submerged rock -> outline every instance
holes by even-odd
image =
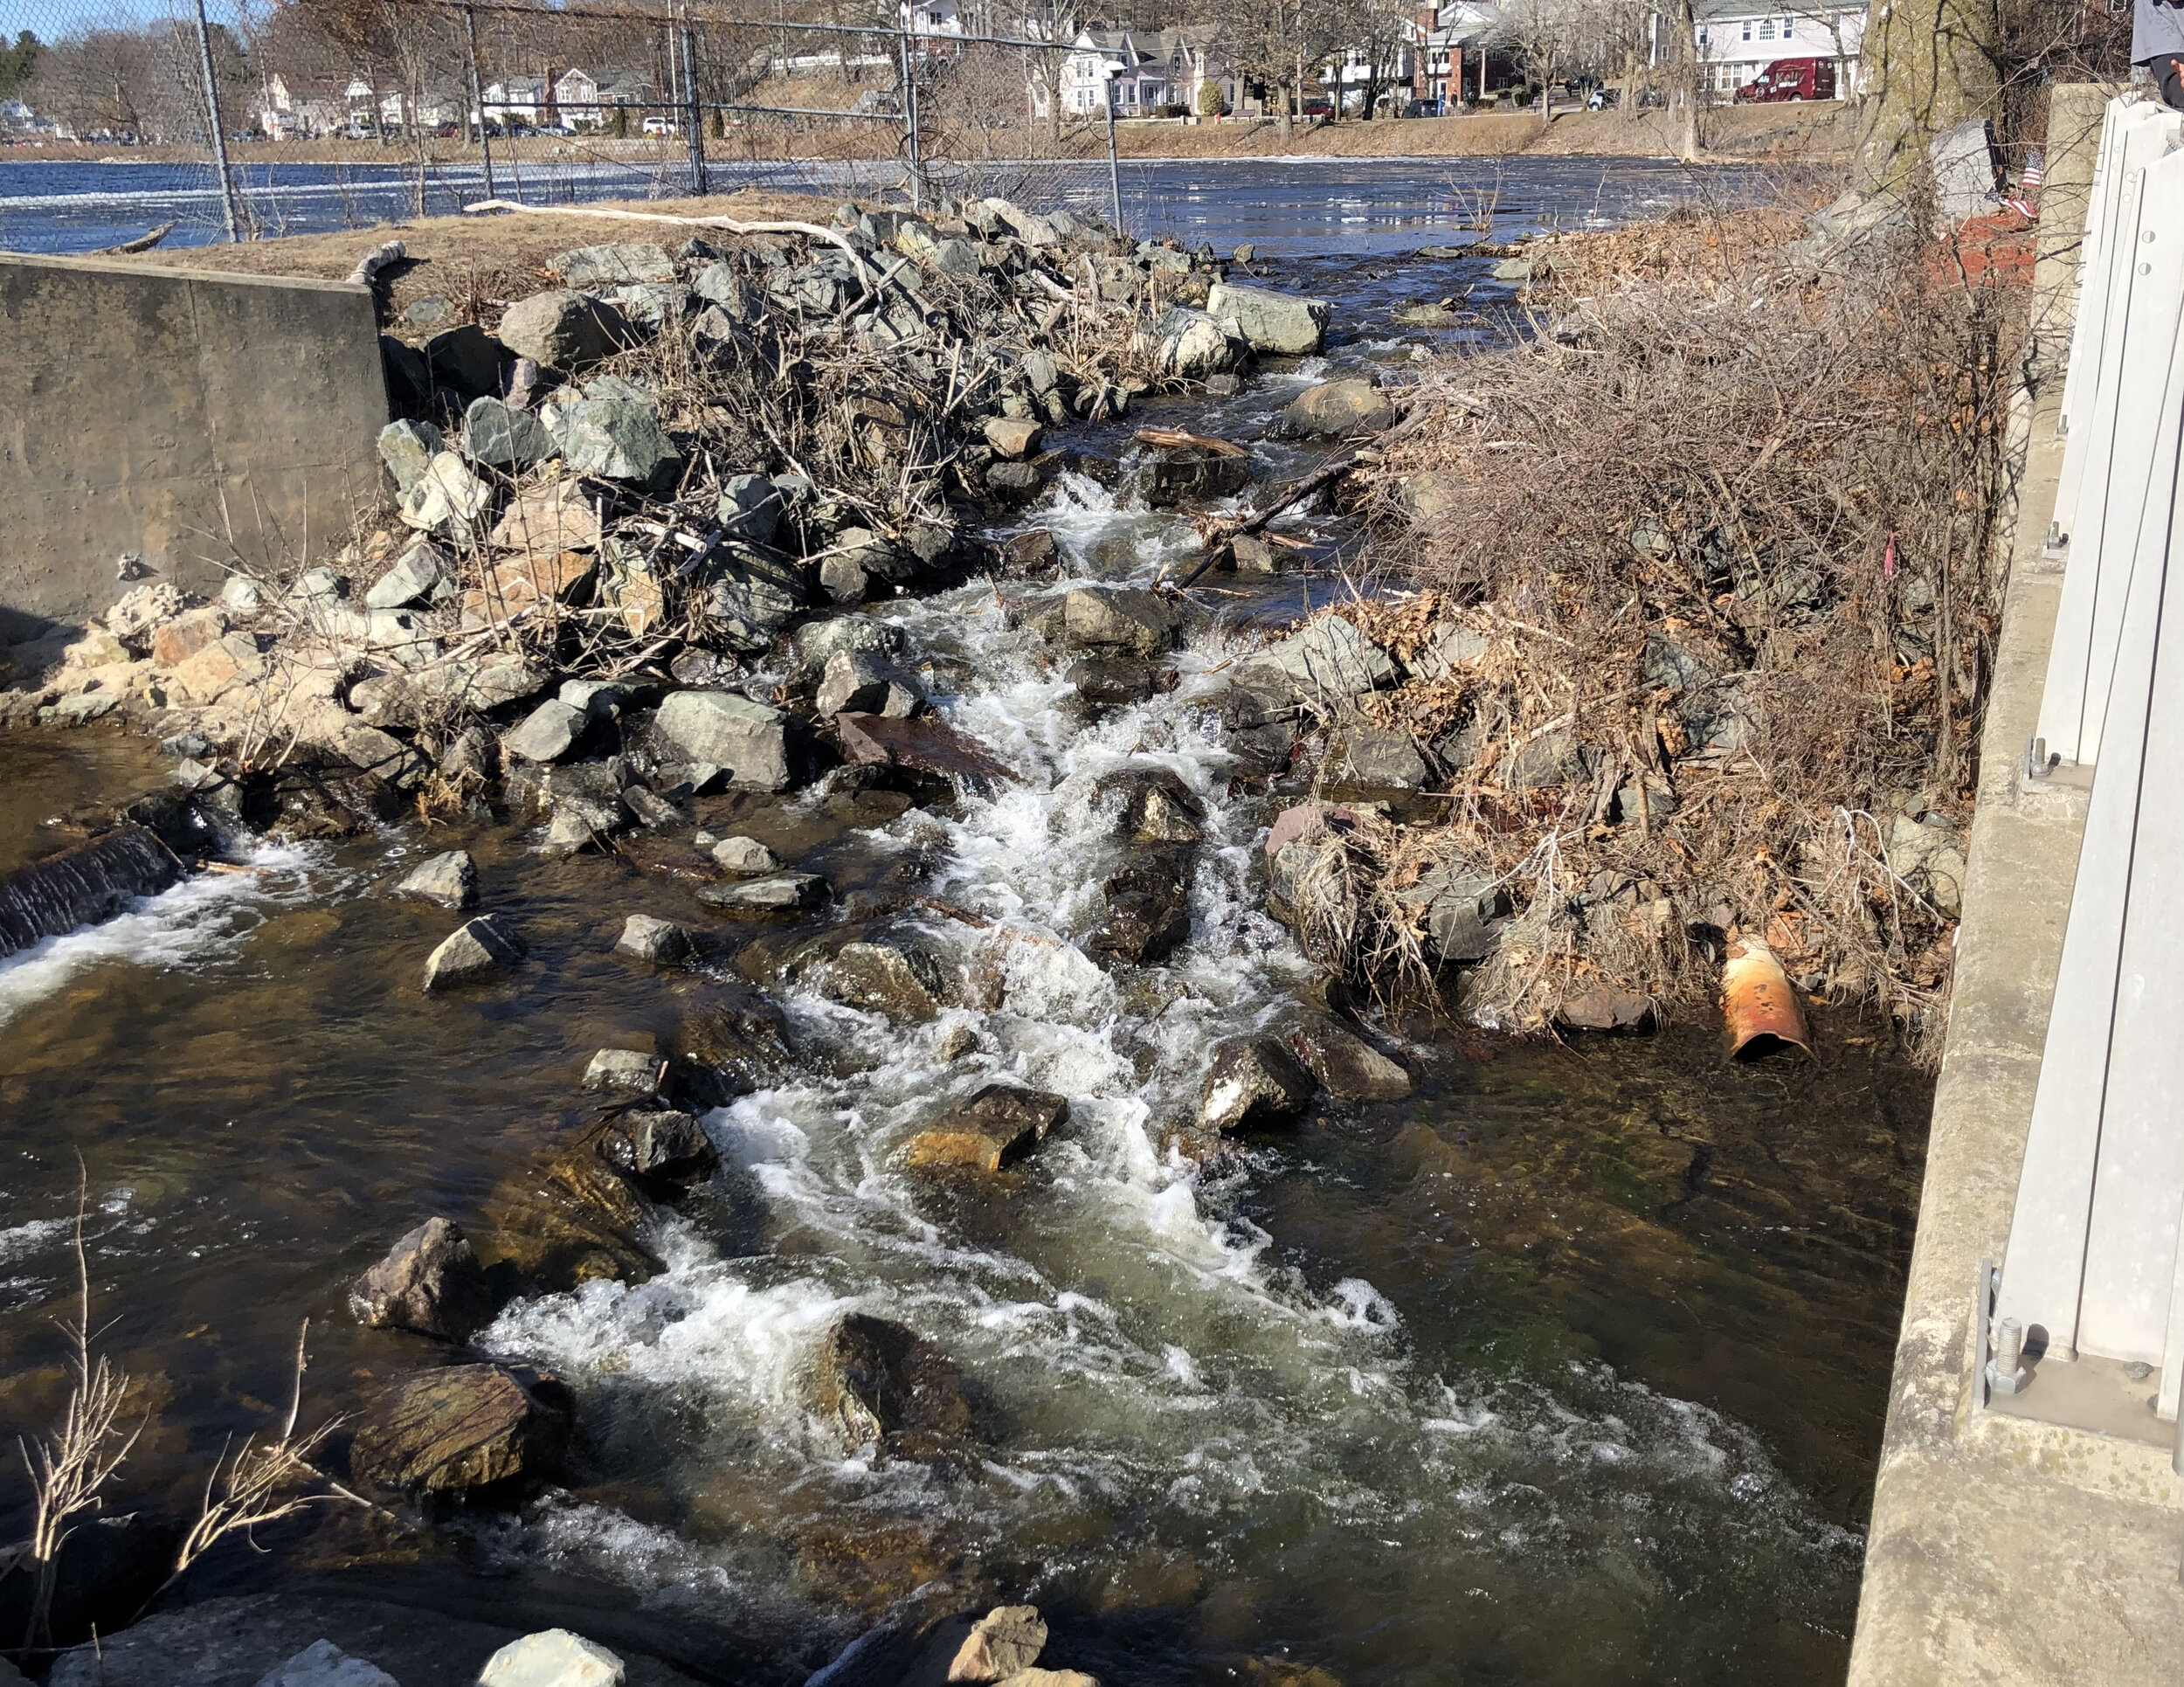
[[[1199,1128],[1211,1132],[1226,1132],[1284,1123],[1301,1115],[1309,1106],[1317,1089],[1312,1075],[1277,1037],[1261,1034],[1231,1041],[1218,1047],[1201,1095],[1198,1116]]]
[[[844,756],[853,763],[874,765],[894,765],[961,781],[975,790],[988,791],[1013,779],[1013,773],[978,741],[932,716],[902,721],[868,714],[843,714],[835,718]]]
[[[465,1340],[493,1320],[498,1303],[468,1240],[453,1222],[436,1216],[403,1235],[384,1258],[359,1277],[349,1293],[349,1307],[359,1323],[370,1327],[397,1327],[458,1341]]]
[[[920,944],[893,937],[877,942],[854,942],[844,944],[817,971],[817,986],[827,998],[845,1005],[880,1013],[895,1023],[924,1023],[936,1017],[947,985],[946,971],[939,959]]]
[[[814,1372],[814,1404],[820,1415],[836,1424],[852,1448],[877,1444],[885,1450],[922,1455],[966,1435],[971,1426],[971,1414],[958,1369],[938,1348],[905,1326],[869,1315],[854,1312],[833,1324],[822,1344]]]
[[[914,1166],[963,1165],[987,1172],[1004,1169],[1029,1155],[1068,1115],[1068,1101],[1061,1096],[997,1083],[984,1086],[965,1103],[913,1137],[902,1152],[904,1164]]]
[[[351,1470],[364,1482],[390,1491],[455,1492],[525,1477],[548,1477],[557,1472],[568,1444],[571,1417],[567,1390],[555,1379],[535,1371],[479,1363],[443,1368],[404,1378],[386,1388],[359,1421],[350,1454]]]
[[[711,886],[699,892],[700,902],[727,914],[764,915],[796,912],[817,906],[831,894],[827,882],[820,875],[805,873],[788,873],[736,883]]]
[[[515,967],[528,954],[527,948],[513,927],[498,916],[484,916],[471,920],[442,942],[426,959],[424,986],[429,992],[474,981]]]
[[[1102,794],[1119,792],[1123,799],[1119,829],[1123,837],[1137,843],[1189,845],[1202,842],[1206,834],[1204,805],[1177,773],[1166,768],[1128,769],[1100,781]]]
[[[1569,1028],[1608,1032],[1641,1032],[1652,1030],[1656,1021],[1655,1007],[1650,997],[1595,983],[1565,994],[1556,1011],[1556,1023]]]

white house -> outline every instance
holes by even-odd
[[[1848,97],[1857,92],[1859,52],[1866,15],[1864,8],[1807,0],[1778,0],[1767,10],[1765,0],[1703,0],[1697,11],[1696,42],[1704,85],[1717,94],[1729,94],[1752,80],[1767,65],[1781,59],[1818,59],[1835,61],[1837,97]]]
[[[545,77],[518,74],[488,83],[481,90],[484,121],[504,127],[514,121],[536,127],[542,121],[551,91]]]
[[[277,73],[266,79],[252,101],[252,112],[263,133],[275,140],[319,137],[338,130],[347,120],[347,107],[329,86],[313,92]],[[370,99],[368,87],[362,97]]]
[[[1058,96],[1065,114],[1080,117],[1101,110],[1103,100],[1111,102],[1117,116],[1144,116],[1178,107],[1195,114],[1209,83],[1218,90],[1224,109],[1234,110],[1242,91],[1235,74],[1220,58],[1212,30],[1200,26],[1147,31],[1092,30],[1082,31],[1061,63]],[[1045,90],[1034,85],[1031,95],[1035,114],[1045,115]]]

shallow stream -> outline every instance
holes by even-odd
[[[604,1283],[512,1307],[481,1345],[551,1368],[577,1388],[586,1444],[578,1484],[515,1518],[469,1517],[428,1552],[484,1569],[597,1576],[723,1636],[738,1679],[797,1681],[932,1575],[1038,1603],[1056,1628],[1050,1657],[1123,1684],[1246,1680],[1350,1684],[1835,1681],[1842,1675],[1930,1092],[1874,1025],[1823,1018],[1817,1061],[1727,1067],[1714,1027],[1681,1024],[1652,1039],[1517,1042],[1426,1020],[1390,1027],[1423,1075],[1407,1101],[1333,1106],[1205,1170],[1162,1146],[1192,1107],[1214,1041],[1272,1021],[1315,988],[1255,869],[1268,799],[1234,794],[1206,699],[1253,616],[1292,614],[1324,576],[1215,600],[1233,613],[1182,655],[1174,691],[1088,719],[1054,658],[991,584],[885,606],[928,661],[943,711],[1013,766],[1018,784],[931,810],[888,792],[700,799],[692,826],[751,834],[834,884],[838,910],[886,912],[1000,974],[1003,1005],[905,1027],[821,999],[782,977],[783,933],[714,919],[687,886],[605,855],[547,861],[533,831],[471,822],[324,844],[254,847],[255,874],[200,879],[1,964],[0,1424],[33,1427],[54,1407],[79,1152],[88,1179],[94,1309],[115,1359],[153,1381],[161,1416],[129,1469],[135,1492],[180,1494],[228,1432],[259,1426],[286,1395],[298,1320],[312,1318],[306,1412],[354,1409],[377,1380],[440,1358],[432,1342],[354,1326],[343,1290],[401,1230],[435,1213],[467,1225],[590,1113],[577,1080],[597,1048],[667,1048],[685,1015],[729,979],[764,983],[791,1017],[794,1073],[708,1117],[724,1168],[651,1239],[669,1269],[639,1288]],[[942,1464],[851,1457],[806,1408],[804,1376],[828,1323],[854,1308],[909,1324],[954,1358],[976,1393],[983,1455]],[[1160,968],[1102,972],[1077,948],[1126,849],[1101,822],[1095,782],[1149,764],[1173,771],[1206,805],[1187,944]],[[1236,400],[1158,416],[1249,439],[1285,397],[1330,365],[1408,356],[1388,305],[1481,287],[1486,263],[1293,258],[1278,279],[1337,296],[1340,330],[1327,358],[1261,378]],[[428,999],[418,969],[455,918],[377,894],[421,854],[461,846],[477,857],[485,906],[521,926],[532,959],[503,985]],[[39,853],[43,816],[160,778],[149,748],[98,729],[5,742],[0,868]],[[1068,1096],[1068,1121],[1019,1169],[975,1183],[905,1172],[893,1153],[922,1123],[997,1077]],[[1072,577],[1143,581],[1189,552],[1187,526],[1072,476],[1026,522],[1054,529]],[[633,911],[708,927],[706,965],[655,974],[611,952]],[[388,1546],[366,1524],[335,1514],[278,1542],[302,1566]],[[283,1569],[209,1565],[205,1590]]]

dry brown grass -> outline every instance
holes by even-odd
[[[1931,812],[1966,819],[2001,584],[1993,565],[2017,296],[1963,283],[1946,247],[1898,246],[1825,286],[1779,258],[1793,220],[1762,211],[1564,240],[1548,256],[1559,280],[1535,299],[1541,333],[1518,350],[1455,359],[1431,371],[1416,398],[1427,415],[1381,467],[1382,513],[1406,532],[1403,573],[1444,596],[1337,610],[1401,651],[1435,620],[1461,619],[1486,646],[1455,678],[1408,685],[1375,707],[1430,744],[1462,722],[1478,754],[1451,771],[1447,822],[1369,853],[1372,869],[1400,886],[1432,860],[1459,858],[1505,880],[1519,905],[1496,955],[1468,979],[1470,1006],[1505,1023],[1544,1024],[1573,988],[1600,982],[1670,1005],[1712,998],[1719,941],[1736,929],[1765,934],[1794,973],[1837,1000],[1877,999],[1919,1044],[1939,1026],[1954,922],[1888,868],[1885,840],[1897,814]],[[1569,745],[1555,776],[1517,775],[1543,742]],[[1711,672],[1679,684],[1670,646]],[[1650,785],[1672,815],[1635,801]]]

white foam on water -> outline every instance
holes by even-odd
[[[122,962],[160,970],[199,966],[232,954],[245,942],[263,909],[308,901],[314,893],[313,873],[323,866],[324,855],[305,846],[263,844],[252,847],[244,859],[251,873],[193,875],[153,896],[133,899],[128,909],[112,919],[41,941],[0,963],[0,1025],[54,994],[84,973],[100,966]]]

